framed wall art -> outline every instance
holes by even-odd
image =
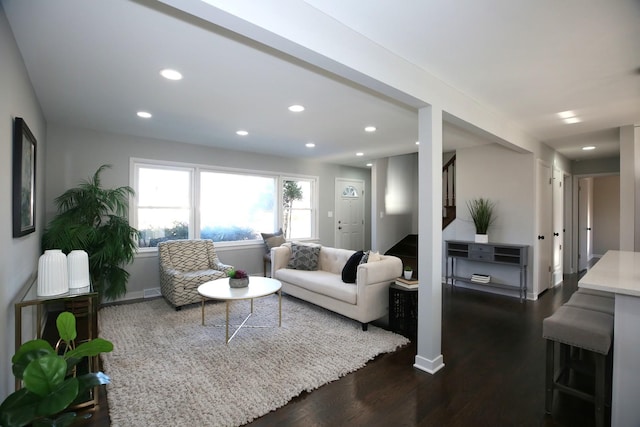
[[[20,237],[35,231],[36,199],[36,140],[32,133],[25,122],[22,118],[16,117],[14,123],[13,150],[13,237]]]

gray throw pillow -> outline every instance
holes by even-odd
[[[285,242],[282,229],[280,229],[274,233],[261,233],[264,242],[265,248],[265,253],[270,253],[271,248],[278,246]],[[280,243],[277,242],[281,240],[269,240],[274,237],[278,237],[282,239]]]
[[[301,270],[313,271],[318,269],[318,262],[321,245],[313,244],[302,244],[293,242],[291,245],[292,255],[286,268]]]

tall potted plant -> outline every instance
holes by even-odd
[[[494,210],[495,204],[488,199],[484,198],[478,198],[467,201],[467,206],[476,229],[475,242],[480,243],[488,243],[488,230],[495,220]]]
[[[43,233],[42,242],[42,249],[61,249],[65,254],[75,249],[82,249],[88,253],[90,275],[94,290],[107,299],[114,299],[125,295],[129,273],[122,267],[134,260],[139,231],[129,225],[127,217],[129,196],[134,194],[134,190],[128,186],[119,187],[114,189],[106,189],[101,186],[100,174],[111,165],[102,165],[89,180],[81,182],[77,187],[69,189],[54,200],[59,212]]]

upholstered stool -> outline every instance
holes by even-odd
[[[547,413],[551,413],[553,402],[553,391],[557,390],[594,403],[596,426],[603,426],[605,414],[604,408],[607,391],[607,356],[612,345],[614,319],[611,314],[565,305],[556,310],[555,314],[543,320],[543,337],[547,339],[546,378],[546,388],[545,409]],[[595,368],[595,386],[593,395],[568,385],[570,370],[577,369],[570,357],[568,350],[572,348],[578,348],[583,352],[588,351],[593,357]],[[564,354],[559,359],[559,370],[555,370],[555,348],[557,342]]]
[[[614,298],[595,295],[586,293],[576,292],[571,297],[568,302],[565,303],[565,306],[569,306],[591,310],[605,313],[614,316],[614,310],[615,302]]]
[[[598,296],[613,299],[615,298],[614,294],[610,292],[601,291],[597,290],[582,288],[578,288],[578,290],[574,293],[583,294],[595,295]]]

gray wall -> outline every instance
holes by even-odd
[[[605,173],[620,173],[620,157],[611,157],[613,158],[597,159],[591,160],[571,161],[571,174],[576,175],[602,174]]]
[[[474,241],[475,229],[466,205],[468,200],[480,197],[488,198],[495,203],[496,222],[488,230],[490,243],[503,243],[533,245],[535,200],[534,193],[534,155],[530,153],[519,153],[496,144],[459,149],[456,154],[456,188],[457,212],[456,219],[443,235],[449,239]],[[499,282],[517,284],[519,279],[518,269],[475,263],[465,263],[461,262],[457,271],[459,275],[469,276],[473,273],[489,274]],[[528,268],[528,276],[529,290],[533,279],[533,268]],[[532,265],[533,248],[529,247],[529,265]],[[485,291],[504,293],[499,290],[483,287]],[[463,285],[471,287],[475,285]]]
[[[593,176],[593,255],[603,255],[609,250],[619,250],[620,244],[619,236],[620,230],[620,175],[612,175],[608,176]]]
[[[162,140],[158,140],[54,125],[48,127],[50,149],[47,154],[47,174],[46,199],[47,221],[55,214],[53,200],[64,191],[92,175],[101,164],[112,164],[113,168],[104,172],[102,178],[105,187],[116,187],[130,184],[130,158],[138,158],[171,161],[282,173],[319,176],[319,242],[330,247],[334,244],[334,219],[328,216],[328,211],[335,211],[334,202],[335,179],[339,177],[364,180],[367,201],[371,199],[371,170],[288,158],[275,157]],[[158,262],[155,254],[140,254],[128,269],[131,275],[126,298],[137,298],[142,296],[144,289],[158,288]],[[263,244],[259,241],[252,245],[236,247],[219,247],[218,252],[222,261],[231,265],[240,266],[253,274],[262,274],[263,268],[262,262]],[[365,240],[366,247],[371,243],[370,228],[366,229]],[[365,216],[369,219],[371,214],[370,204],[366,204]],[[231,194],[234,190],[230,188],[226,190]]]
[[[0,164],[0,242],[0,314],[0,379],[0,401],[13,391],[14,381],[11,371],[11,358],[14,353],[14,299],[36,270],[40,249],[39,241],[44,221],[44,197],[46,138],[46,124],[26,71],[25,67],[6,18],[4,11],[0,6],[0,95]],[[12,238],[12,154],[13,122],[15,117],[23,117],[37,140],[36,201],[36,232],[19,238]],[[33,325],[26,319],[27,323],[23,335],[27,338],[33,338]]]

